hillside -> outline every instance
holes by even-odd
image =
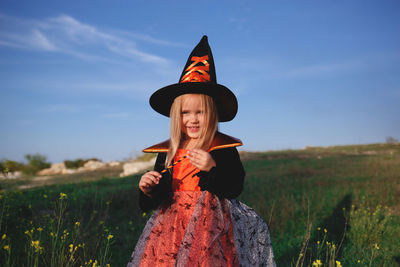
[[[373,144],[357,146],[311,147],[301,150],[274,151],[268,152],[240,152],[246,172],[245,188],[239,200],[254,208],[269,224],[274,251],[278,266],[288,266],[303,262],[304,266],[311,266],[313,261],[319,259],[326,264],[333,259],[341,262],[343,266],[400,266],[400,248],[398,244],[400,237],[400,144]],[[52,228],[51,218],[55,218],[53,209],[61,201],[67,205],[63,220],[63,227],[72,234],[75,222],[79,221],[83,230],[76,235],[75,243],[85,242],[86,248],[77,250],[76,258],[84,261],[97,258],[102,252],[100,244],[110,232],[113,237],[110,249],[112,254],[108,261],[113,266],[123,266],[127,261],[138,237],[149,215],[141,213],[137,205],[137,185],[140,175],[123,178],[107,177],[98,181],[59,184],[21,191],[11,190],[2,193],[0,234],[6,233],[5,241],[9,242],[13,248],[10,258],[16,261],[26,258],[26,252],[23,245],[17,248],[16,244],[28,242],[24,230],[43,228],[39,235],[36,230],[32,234],[32,238],[40,238],[44,252],[50,247],[51,241],[48,236]],[[69,197],[65,200],[59,200],[61,191]],[[45,260],[48,254],[42,253],[40,259]],[[69,243],[65,243],[67,252]],[[6,257],[0,257],[5,262]]]

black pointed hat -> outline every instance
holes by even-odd
[[[214,98],[218,111],[218,117],[220,122],[230,121],[234,118],[237,112],[238,106],[237,100],[234,94],[226,87],[217,83],[216,78],[214,62],[210,46],[209,47],[207,36],[204,36],[199,43],[194,49],[190,55],[183,71],[180,77],[179,82],[162,88],[156,91],[150,98],[150,104],[153,109],[163,115],[169,117],[170,109],[175,98],[184,94],[205,94]]]

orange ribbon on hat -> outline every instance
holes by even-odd
[[[187,72],[182,76],[181,83],[192,82],[209,82],[210,80],[209,70],[208,55],[204,55],[206,56],[198,57],[196,56],[192,56],[191,60],[193,63],[187,67],[188,68],[184,71]],[[203,64],[203,66],[196,66],[199,62]]]

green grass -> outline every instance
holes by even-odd
[[[336,259],[346,266],[399,266],[400,256],[400,145],[375,144],[362,146],[342,146],[326,148],[308,148],[304,150],[294,150],[257,153],[242,153],[246,172],[245,188],[239,200],[254,208],[269,224],[277,266],[288,266],[295,265],[302,250],[301,262],[306,266],[310,266],[314,260],[319,259],[327,266]],[[68,197],[66,213],[64,217],[65,228],[72,230],[76,221],[81,222],[82,231],[78,241],[86,243],[85,259],[95,259],[102,249],[99,244],[110,232],[114,237],[111,246],[111,266],[125,266],[148,217],[143,215],[137,205],[139,175],[122,178],[104,178],[98,181],[51,185],[23,191],[13,190],[3,191],[0,204],[6,203],[0,230],[0,235],[6,233],[7,237],[1,241],[0,266],[6,259],[6,250],[2,248],[7,242],[11,244],[11,258],[17,267],[23,265],[27,249],[17,244],[27,244],[27,238],[24,232],[32,228],[43,227],[42,236],[49,235],[49,218],[53,218],[55,201],[59,198],[60,192],[66,193]],[[323,253],[332,250],[332,244],[335,244],[334,258]],[[330,245],[321,246],[324,236]],[[47,246],[48,239],[43,238],[43,247]],[[83,259],[83,251],[76,255]],[[308,247],[302,247],[306,239]],[[40,257],[46,257],[44,252]]]

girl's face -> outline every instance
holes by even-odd
[[[185,94],[182,99],[181,122],[181,130],[185,135],[187,139],[195,139],[199,138],[202,132],[204,125],[205,117],[205,113],[203,109],[200,95],[196,94]]]

